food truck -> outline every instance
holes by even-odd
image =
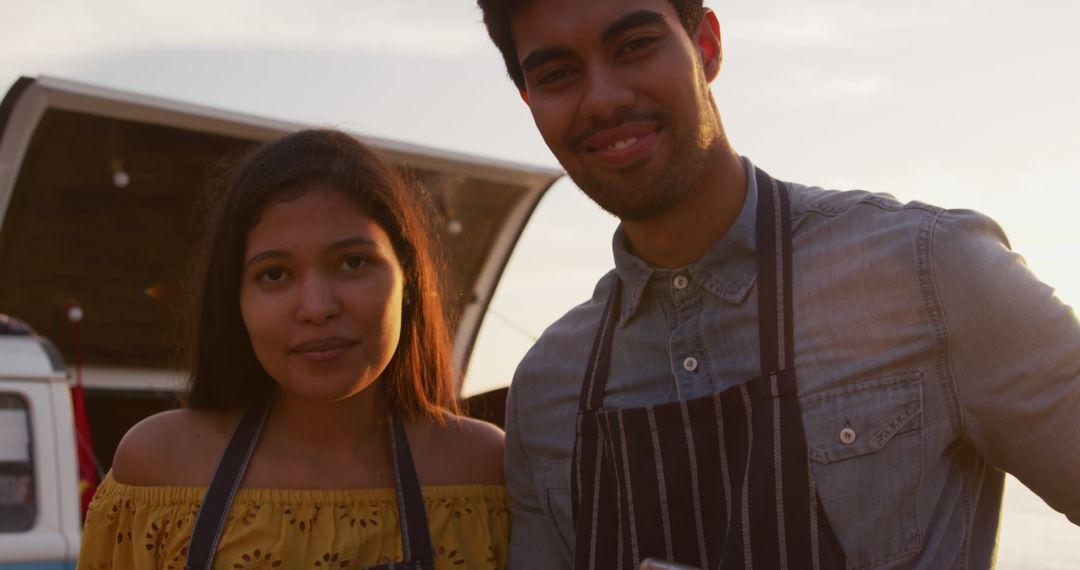
[[[0,568],[73,568],[78,546],[79,517],[73,421],[69,385],[82,386],[93,454],[100,472],[108,470],[115,447],[128,428],[146,416],[177,405],[185,377],[178,357],[188,284],[209,192],[227,164],[253,145],[308,126],[45,77],[23,77],[10,88],[0,105],[0,312],[25,323],[0,336],[0,546]],[[359,135],[433,193],[449,266],[447,301],[454,326],[454,360],[459,390],[480,325],[511,253],[537,203],[562,172]],[[486,419],[501,420],[502,392],[478,397],[471,411]]]

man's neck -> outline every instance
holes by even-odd
[[[646,220],[626,221],[622,224],[635,255],[652,265],[663,268],[678,268],[689,264],[700,258],[725,235],[737,218],[745,201],[747,184],[744,162],[729,146],[724,145],[724,150],[718,154],[710,167],[679,204],[667,212]]]

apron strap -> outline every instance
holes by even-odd
[[[264,402],[249,409],[241,419],[228,444],[200,507],[188,547],[188,560],[184,570],[211,570],[228,514],[270,410],[273,398],[267,398]],[[404,561],[377,567],[415,570],[433,568],[434,556],[422,493],[403,424],[392,408],[388,414],[388,426],[392,465],[394,473],[397,505],[399,512]]]
[[[785,187],[761,170],[757,168],[756,175],[758,201],[756,231],[760,358],[762,376],[782,370],[791,370],[794,366],[794,346],[793,325],[791,219],[788,195]]]
[[[621,280],[615,274],[613,287],[609,294],[600,323],[584,378],[580,395],[579,410],[593,410],[601,407],[609,371],[612,340],[615,327],[615,323],[618,319],[622,285]]]
[[[209,570],[212,566],[228,513],[247,467],[270,409],[273,398],[268,396],[263,402],[248,409],[235,429],[201,503],[188,547],[188,559],[184,570]]]
[[[404,426],[399,416],[391,407],[388,417],[388,423],[393,469],[403,551],[404,567],[426,567],[434,564],[434,555],[422,493]]]
[[[572,516],[577,520],[580,495],[585,488],[584,473],[584,460],[594,457],[596,450],[596,442],[590,438],[582,445],[583,412],[597,409],[601,407],[610,365],[610,356],[615,323],[618,318],[621,295],[621,280],[615,275],[614,282],[604,309],[582,385],[579,404],[579,411],[576,418],[576,429],[575,442],[571,464],[571,502]]]

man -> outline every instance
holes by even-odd
[[[733,151],[708,86],[721,70],[722,52],[717,18],[697,0],[479,0],[485,23],[545,142],[579,187],[622,222],[613,239],[616,269],[599,281],[593,297],[550,327],[518,368],[508,400],[506,470],[514,517],[511,568],[630,568],[650,557],[706,568],[813,568],[856,567],[983,568],[992,565],[1005,470],[1015,475],[1055,508],[1080,525],[1080,327],[1074,314],[1029,273],[994,222],[974,212],[947,210],[860,192],[833,192],[774,180]]]

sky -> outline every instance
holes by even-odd
[[[835,189],[864,189],[948,207],[976,209],[995,218],[1038,276],[1058,289],[1058,296],[1075,307],[1080,301],[1080,223],[1073,219],[1080,206],[1080,33],[1080,3],[1069,0],[910,0],[903,2],[761,0],[705,2],[719,15],[725,60],[712,90],[735,149],[778,178]],[[48,75],[183,101],[536,165],[557,167],[486,37],[473,0],[189,0],[185,2],[118,0],[0,0],[0,85],[11,85],[19,75]],[[564,179],[545,197],[512,259],[483,328],[464,384],[467,394],[508,383],[518,359],[549,323],[590,294],[595,281],[611,267],[610,236],[616,224]]]

